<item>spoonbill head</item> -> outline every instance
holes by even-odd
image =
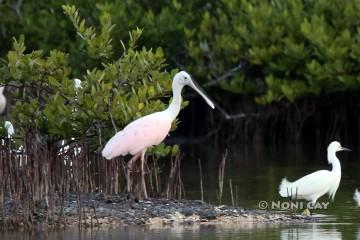
[[[279,187],[279,194],[283,197],[289,197],[295,199],[304,199],[311,202],[315,204],[318,198],[319,198],[325,194],[329,194],[329,196],[333,201],[341,179],[341,167],[340,162],[336,155],[336,152],[341,151],[350,151],[349,149],[342,147],[340,143],[336,141],[330,143],[327,149],[327,155],[329,164],[332,164],[332,171],[324,170],[320,170],[313,173],[307,175],[301,178],[294,182],[289,182],[285,177],[282,181]]]
[[[177,88],[181,89],[186,85],[190,86],[193,89],[200,95],[201,95],[209,106],[213,109],[215,108],[214,104],[213,103],[200,88],[200,87],[197,86],[188,73],[184,71],[181,71],[175,75],[173,81],[172,87],[173,89],[177,89]]]
[[[124,156],[130,154],[134,157],[128,162],[128,175],[127,179],[128,183],[127,187],[129,192],[131,192],[130,173],[132,165],[137,159],[141,157],[142,187],[145,198],[147,197],[144,175],[144,159],[146,151],[148,147],[160,144],[167,136],[170,130],[172,122],[176,119],[181,107],[181,103],[182,99],[181,94],[182,88],[186,85],[188,85],[201,95],[210,106],[214,109],[214,105],[210,99],[197,87],[189,74],[185,71],[181,71],[174,76],[172,84],[173,97],[167,109],[144,116],[128,124],[125,128],[114,135],[106,144],[101,155],[107,159],[112,159],[118,156]]]
[[[4,111],[6,106],[6,98],[3,93],[3,92],[5,88],[4,86],[0,86],[0,113],[1,115]]]

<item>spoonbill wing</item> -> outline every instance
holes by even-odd
[[[121,131],[120,131],[114,136],[110,139],[103,150],[102,154],[105,158],[110,159],[122,155],[132,154],[133,155],[150,146],[157,145],[163,141],[167,135],[170,130],[171,126],[171,120],[162,114],[162,112],[158,112],[143,117],[136,120],[132,122]]]

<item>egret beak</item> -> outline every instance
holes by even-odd
[[[193,81],[190,81],[190,83],[188,85],[192,88],[204,98],[204,99],[211,108],[214,109],[215,107],[213,103],[205,94],[205,93],[202,92],[198,86],[197,87]]]
[[[352,151],[349,149],[344,147],[340,147],[340,151]]]

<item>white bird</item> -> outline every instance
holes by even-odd
[[[355,201],[356,202],[358,207],[360,207],[360,191],[359,193],[358,189],[356,189],[354,195],[354,197],[353,197]]]
[[[82,88],[82,81],[80,79],[76,78],[74,78],[74,87],[76,92],[79,88]]]
[[[12,138],[10,137],[15,134],[14,128],[12,123],[9,121],[5,121],[4,126],[7,131],[8,137],[8,138]]]
[[[6,106],[6,98],[3,93],[3,92],[5,88],[4,86],[0,86],[0,113],[1,115],[4,111]]]
[[[294,199],[304,199],[312,202],[310,203],[315,204],[318,198],[319,198],[325,194],[329,194],[329,198],[334,199],[337,190],[341,179],[341,166],[339,160],[336,155],[336,152],[345,150],[350,152],[350,150],[341,146],[339,142],[335,141],[330,143],[327,149],[327,156],[329,164],[332,164],[332,171],[324,170],[320,170],[305,176],[301,178],[294,182],[289,182],[285,177],[282,181],[279,187],[279,194],[283,197],[290,197]]]

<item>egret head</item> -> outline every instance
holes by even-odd
[[[328,147],[328,152],[335,153],[339,151],[352,151],[349,149],[341,146],[341,145],[338,141],[334,141],[330,143]]]
[[[185,71],[181,71],[175,75],[173,81],[173,89],[175,86],[179,86],[182,87],[186,85],[190,86],[192,88],[201,95],[210,107],[214,109],[215,107],[213,103],[205,94],[195,83],[192,79],[190,75],[186,72]]]
[[[0,94],[3,94],[3,92],[5,88],[4,86],[0,86]]]

